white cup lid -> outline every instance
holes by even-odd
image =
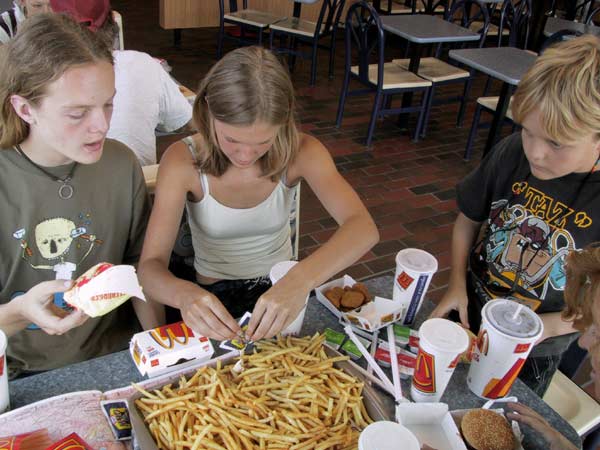
[[[271,282],[274,284],[286,275],[289,270],[295,265],[297,264],[297,261],[283,261],[275,264],[271,269],[269,275]]]
[[[387,421],[378,421],[367,426],[360,435],[358,443],[359,450],[396,450],[401,447],[404,450],[420,450],[419,442],[413,433],[405,427],[395,422]]]
[[[400,251],[396,257],[396,263],[401,265],[407,269],[418,272],[436,272],[438,268],[438,263],[436,258],[432,255],[424,250],[413,248],[408,248]]]
[[[456,323],[446,319],[436,318],[425,320],[419,330],[419,337],[422,343],[426,343],[431,347],[439,351],[444,352],[462,353],[469,347],[469,339],[468,335],[464,329]]]

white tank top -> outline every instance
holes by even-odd
[[[244,209],[230,208],[218,202],[210,193],[208,177],[199,171],[199,175],[204,197],[198,202],[186,201],[186,207],[194,251],[194,266],[196,271],[203,276],[220,279],[249,279],[267,275],[274,264],[292,258],[292,247],[290,237],[290,214],[297,186],[288,187],[283,176],[270,195],[256,206]],[[198,158],[194,142],[190,136],[183,139],[196,162]]]

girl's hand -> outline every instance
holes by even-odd
[[[254,308],[250,322],[247,330],[247,334],[252,340],[256,340],[273,337],[294,321],[306,303],[306,299],[310,292],[302,283],[288,273],[259,298]]]
[[[241,331],[239,325],[216,296],[205,290],[198,287],[184,296],[180,308],[183,320],[189,327],[207,337],[221,341],[231,339],[238,335]]]
[[[551,426],[545,419],[532,409],[522,404],[510,402],[506,406],[513,411],[507,414],[508,419],[515,420],[532,428],[544,437],[544,439],[548,442],[550,450],[573,450],[578,449],[571,442],[558,431]]]
[[[455,287],[450,286],[442,298],[440,302],[430,315],[430,318],[445,318],[453,310],[458,310],[461,322],[461,323],[465,328],[469,329],[468,314],[468,298],[465,286]]]
[[[50,335],[62,335],[71,329],[81,325],[88,319],[87,315],[80,311],[68,312],[56,306],[53,302],[54,293],[64,292],[72,287],[73,281],[69,280],[54,280],[40,283],[33,287],[26,293],[11,301],[17,302],[17,309],[24,322],[33,323]]]

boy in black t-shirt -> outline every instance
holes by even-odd
[[[438,317],[445,316],[452,310],[458,311],[461,323],[477,332],[481,319],[480,310],[487,301],[497,298],[508,298],[526,304],[539,314],[544,324],[544,334],[532,351],[519,377],[542,397],[546,390],[565,350],[576,337],[572,323],[562,320],[560,314],[564,307],[563,293],[565,284],[564,260],[568,252],[600,239],[600,217],[596,217],[597,200],[600,196],[600,173],[597,169],[600,155],[600,82],[597,76],[600,71],[600,39],[587,35],[547,49],[523,78],[513,97],[513,117],[523,127],[522,131],[501,141],[479,166],[457,186],[457,199],[460,212],[454,227],[452,246],[452,270],[448,290],[431,316]]]

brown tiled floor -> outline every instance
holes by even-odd
[[[471,103],[463,128],[455,128],[457,103],[433,109],[426,139],[414,144],[406,132],[398,129],[394,116],[378,123],[372,148],[368,151],[363,144],[373,101],[373,96],[351,97],[346,107],[342,128],[336,129],[334,124],[343,71],[343,47],[340,39],[336,60],[336,74],[333,80],[327,79],[327,65],[325,51],[320,58],[316,88],[308,87],[309,63],[299,61],[293,76],[300,107],[299,115],[303,130],[318,137],[328,147],[340,171],[358,192],[376,221],[381,233],[381,242],[346,272],[357,278],[365,278],[393,271],[395,253],[404,247],[419,247],[432,252],[438,259],[440,268],[432,283],[431,294],[437,299],[447,283],[449,274],[451,229],[456,213],[454,186],[479,160],[486,130],[480,132],[473,161],[466,164],[462,157],[473,109]],[[158,22],[158,2],[128,2],[124,0],[113,0],[113,7],[123,15],[125,48],[145,51],[157,57],[165,58],[173,68],[172,75],[192,90],[215,61],[216,43],[216,29],[184,30],[181,48],[173,47],[173,32],[160,29]],[[301,207],[301,256],[307,255],[332,234],[336,225],[309,189],[304,186]],[[399,42],[390,40],[386,48],[386,55],[395,56],[399,53]],[[438,94],[462,92],[456,88],[441,88]],[[472,94],[481,93],[482,82],[478,79]],[[414,117],[409,123],[409,130],[414,129]],[[231,49],[231,44],[226,43],[226,50]]]

